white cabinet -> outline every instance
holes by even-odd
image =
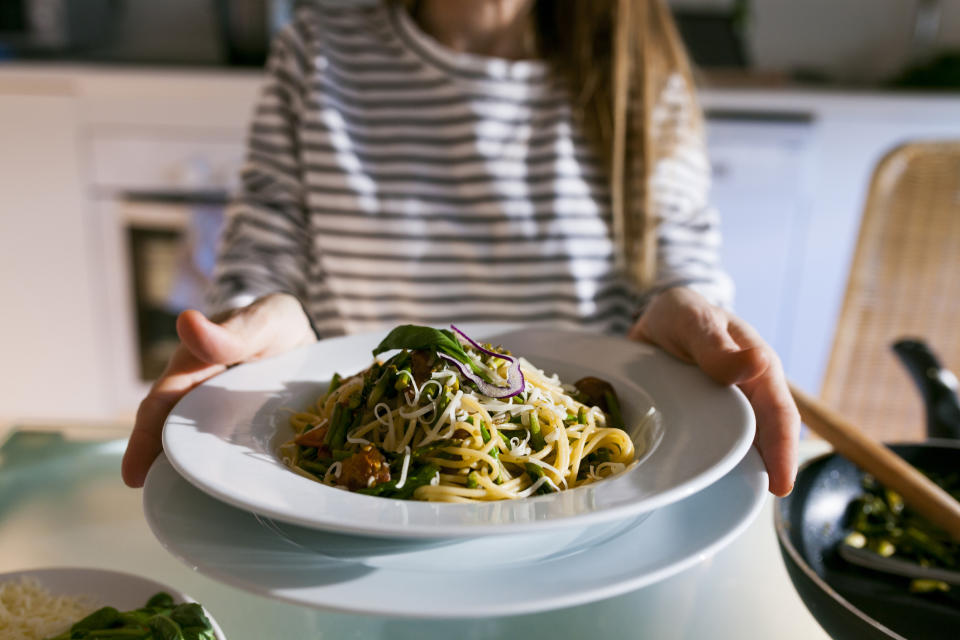
[[[723,242],[722,261],[736,284],[735,311],[753,326],[781,356],[788,373],[792,368],[790,348],[793,333],[797,291],[801,277],[798,258],[804,250],[801,232],[808,218],[810,202],[810,172],[814,126],[808,118],[786,115],[764,119],[748,116],[710,117],[708,128],[709,151],[713,168],[712,202],[721,212]]]
[[[24,422],[62,424],[122,420],[128,424],[147,386],[136,373],[133,342],[136,331],[131,303],[130,260],[126,248],[131,217],[143,210],[124,206],[123,192],[203,192],[210,188],[230,188],[242,159],[245,132],[260,83],[259,74],[62,68],[0,65],[0,299],[4,309],[0,325],[0,424]]]
[[[903,142],[922,140],[960,140],[960,99],[954,95],[840,93],[748,90],[718,90],[703,93],[703,102],[709,113],[739,114],[740,123],[723,117],[711,122],[710,143],[717,174],[714,197],[723,218],[725,241],[724,257],[739,286],[737,308],[773,344],[784,361],[788,376],[800,387],[817,394],[828,361],[871,173],[884,154]],[[808,113],[813,120],[806,124],[795,116]]]
[[[0,94],[0,293],[3,309],[0,334],[0,420],[29,416],[35,419],[90,419],[100,417],[110,390],[102,384],[104,372],[99,350],[102,338],[98,318],[102,288],[95,275],[94,260],[97,250],[97,237],[91,226],[80,169],[76,102],[67,83],[35,82],[19,84],[16,94]]]

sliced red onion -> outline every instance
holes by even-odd
[[[454,364],[464,377],[474,383],[482,394],[492,398],[502,399],[512,397],[522,392],[525,387],[525,380],[519,364],[519,359],[492,351],[482,347],[451,323],[451,328],[460,336],[476,349],[483,353],[509,362],[506,386],[499,386],[486,381],[472,371],[468,364],[462,363],[456,359],[443,353],[437,354],[443,359]]]

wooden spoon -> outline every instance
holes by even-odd
[[[945,491],[884,445],[869,436],[838,413],[791,384],[790,389],[804,423],[833,446],[837,452],[873,476],[882,484],[900,494],[907,505],[947,532],[955,540],[960,542],[960,503]]]

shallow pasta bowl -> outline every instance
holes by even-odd
[[[743,458],[752,443],[756,423],[748,402],[737,389],[715,384],[699,371],[648,345],[591,333],[531,327],[518,329],[497,325],[479,325],[463,329],[478,340],[501,344],[549,374],[556,373],[567,383],[591,375],[610,381],[620,396],[624,421],[639,453],[639,463],[618,476],[584,487],[526,499],[472,504],[436,504],[365,496],[327,487],[295,474],[280,462],[276,446],[292,437],[289,413],[307,406],[323,393],[334,373],[353,374],[371,364],[371,351],[387,332],[375,332],[322,341],[278,357],[235,367],[195,388],[174,408],[164,427],[164,449],[173,467],[197,488],[224,502],[280,521],[323,530],[384,537],[445,538],[538,531],[571,526],[585,526],[636,516],[689,496],[721,478]],[[652,406],[654,419],[643,420]]]

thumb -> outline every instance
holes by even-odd
[[[726,327],[716,323],[712,323],[689,338],[687,350],[691,357],[704,372],[720,384],[740,384],[756,378],[766,371],[770,363],[765,350],[759,346],[741,347],[731,336]]]
[[[182,342],[192,353],[205,362],[213,364],[233,364],[249,359],[261,349],[258,338],[259,324],[245,312],[241,311],[232,315],[220,323],[213,322],[197,310],[186,310],[179,315],[177,321],[177,332]]]

